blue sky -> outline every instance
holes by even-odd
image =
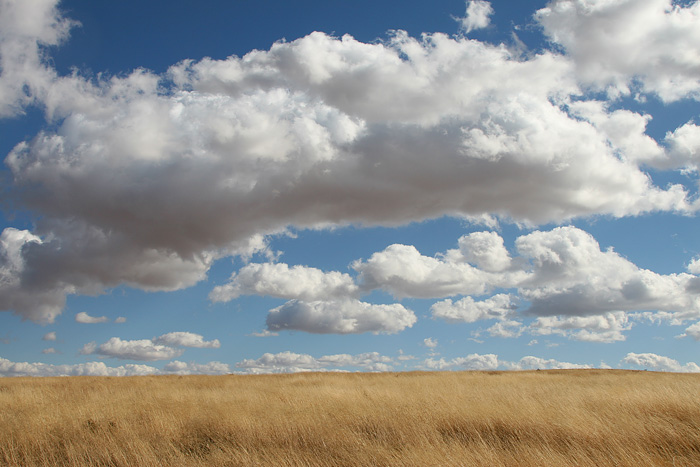
[[[174,1],[0,0],[0,150],[4,154],[0,257],[0,375],[99,375],[260,373],[302,371],[375,371],[607,367],[700,372],[700,245],[697,234],[700,92],[700,2],[663,0],[441,1],[322,2]]]

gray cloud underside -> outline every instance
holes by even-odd
[[[183,61],[161,77],[140,69],[126,76],[88,80],[78,75],[60,76],[47,64],[45,47],[65,40],[70,26],[50,0],[32,0],[33,11],[6,0],[0,2],[8,27],[0,30],[0,114],[14,115],[30,104],[40,105],[55,128],[18,144],[5,160],[13,176],[8,195],[16,207],[35,213],[33,232],[5,230],[0,250],[0,306],[37,322],[51,322],[62,310],[67,294],[96,294],[121,283],[146,290],[176,290],[201,281],[216,258],[265,250],[264,236],[293,226],[299,229],[332,225],[394,225],[446,215],[463,216],[497,215],[503,218],[535,223],[599,214],[624,216],[656,211],[694,212],[695,208],[682,186],[656,187],[640,165],[670,168],[692,166],[698,158],[698,128],[691,124],[675,130],[661,146],[644,135],[645,116],[612,114],[604,108],[585,111],[578,102],[590,80],[576,44],[585,42],[579,35],[564,38],[558,27],[574,20],[594,29],[610,18],[631,28],[617,16],[592,17],[587,11],[563,8],[567,1],[556,1],[537,16],[547,34],[569,51],[569,55],[550,52],[522,57],[504,47],[437,33],[414,39],[399,31],[382,42],[368,44],[318,33],[227,60]],[[696,64],[666,70],[685,83],[672,97],[664,90],[665,77],[648,76],[644,89],[669,99],[695,95]],[[684,43],[677,35],[664,34],[653,39],[672,50],[657,56],[677,58]],[[697,2],[656,19],[662,24],[683,13],[685,24],[697,25]],[[638,63],[627,71],[613,70],[616,86],[637,79]],[[633,122],[623,127],[607,124],[612,117]],[[625,2],[640,11],[646,8],[639,0]]]

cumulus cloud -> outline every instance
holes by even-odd
[[[358,300],[326,301],[315,301],[309,302],[297,300],[292,300],[279,307],[270,310],[266,323],[269,331],[295,330],[313,333],[326,333],[349,334],[370,332],[377,333],[395,333],[413,325],[418,320],[412,311],[399,304],[379,305],[362,302]]]
[[[365,353],[356,355],[342,354],[324,356],[317,358],[307,354],[300,354],[287,351],[275,354],[267,353],[255,360],[248,359],[238,362],[235,366],[245,373],[259,374],[264,373],[290,373],[308,371],[329,371],[341,369],[358,368],[368,371],[388,371],[392,370],[393,359],[383,356],[376,352]]]
[[[486,284],[486,278],[482,272],[468,264],[441,260],[437,258],[423,256],[414,246],[395,244],[380,252],[376,252],[366,261],[356,260],[352,266],[359,274],[358,281],[363,289],[368,290],[380,288],[386,290],[396,297],[409,297],[430,298],[441,297],[459,294],[481,294],[485,292]]]
[[[592,342],[613,342],[625,340],[624,332],[632,328],[634,316],[629,313],[648,310],[656,317],[680,322],[700,316],[700,292],[697,275],[683,273],[663,275],[638,267],[611,249],[603,250],[590,234],[578,228],[567,226],[545,231],[535,231],[517,238],[513,256],[506,250],[500,237],[496,233],[470,234],[459,239],[460,250],[447,250],[441,259],[424,257],[412,247],[400,246],[400,251],[410,251],[408,257],[420,259],[414,263],[438,265],[446,272],[438,276],[441,284],[458,284],[463,281],[462,267],[467,259],[477,265],[487,265],[489,271],[470,266],[472,277],[479,277],[481,281],[477,290],[467,287],[450,289],[434,287],[438,280],[430,274],[413,274],[408,260],[398,266],[386,260],[387,252],[394,251],[391,247],[373,256],[359,267],[361,274],[366,270],[371,272],[373,287],[391,290],[398,295],[397,277],[416,277],[414,296],[424,296],[418,279],[426,277],[423,287],[445,294],[484,295],[486,291],[496,288],[514,289],[513,293],[501,293],[481,299],[466,296],[458,300],[448,299],[434,303],[431,307],[431,317],[453,323],[471,323],[484,320],[498,320],[487,331],[491,336],[516,337],[525,332],[535,335],[560,335],[571,339]],[[470,252],[473,245],[487,245],[480,259]],[[687,269],[697,273],[694,260]],[[528,326],[520,320],[535,318]],[[503,259],[495,267],[492,258]],[[412,287],[405,286],[407,295]],[[372,261],[379,256],[383,261]]]
[[[62,17],[57,8],[58,0],[1,0],[0,8],[0,117],[9,117],[23,112],[25,107],[43,99],[56,74],[47,64],[46,47],[61,44],[68,36],[69,30],[78,23]]]
[[[125,317],[117,317],[114,321],[115,323],[120,324],[127,322]]]
[[[547,34],[563,46],[572,57],[548,51],[523,59],[502,46],[436,33],[413,38],[401,30],[374,44],[316,33],[240,57],[183,61],[161,76],[139,69],[127,75],[89,80],[77,74],[59,77],[40,60],[41,44],[52,45],[64,40],[71,25],[49,0],[1,1],[11,24],[1,29],[0,50],[3,62],[0,105],[5,113],[38,100],[52,124],[33,138],[18,143],[5,160],[12,174],[8,192],[20,209],[33,214],[35,226],[31,232],[7,228],[0,246],[0,307],[37,322],[52,322],[63,309],[67,294],[98,294],[121,283],[147,291],[168,291],[189,287],[205,278],[214,260],[266,250],[265,236],[293,227],[300,229],[349,224],[390,226],[447,215],[476,218],[487,216],[538,223],[598,214],[625,216],[661,210],[687,212],[694,210],[682,186],[657,187],[628,152],[639,146],[640,137],[626,138],[610,129],[615,122],[633,134],[641,131],[639,116],[618,114],[613,123],[595,124],[572,113],[567,104],[582,95],[576,72],[587,76],[589,52],[598,50],[590,30],[600,31],[600,21],[579,2],[556,1],[536,16]],[[629,0],[630,12],[662,12],[652,23],[667,28],[663,41],[655,31],[644,45],[666,66],[643,66],[642,83],[667,99],[695,92],[692,46],[697,5],[659,10],[662,0],[654,0],[651,7]],[[359,265],[364,287],[377,280],[398,296],[441,296],[480,292],[483,284],[470,262],[490,273],[510,266],[498,244],[491,244],[489,253],[458,265],[436,258],[422,258],[407,246],[385,252],[394,262],[407,261],[420,273],[436,274],[434,282],[414,283],[400,275],[383,277],[376,269],[380,256]],[[246,274],[256,275],[252,266],[212,293],[220,301],[257,291],[313,301],[321,289],[343,294],[350,285],[346,277],[300,268],[281,271],[279,264],[263,273],[276,276],[266,291],[260,282],[245,283]],[[482,0],[468,3],[465,30],[487,26],[490,5]],[[591,3],[607,19],[625,25],[631,22],[599,1]],[[623,82],[615,60],[600,59],[604,77]],[[284,282],[291,273],[304,277],[305,289]],[[15,74],[23,55],[29,72]],[[685,63],[680,61],[678,50],[691,50]],[[637,73],[638,62],[619,65]],[[32,97],[18,90],[28,84]],[[625,48],[605,46],[606,53]]]
[[[436,339],[431,338],[427,338],[423,340],[423,345],[428,348],[431,349],[435,349],[438,345],[438,340]]]
[[[152,339],[132,340],[123,340],[117,337],[113,337],[103,344],[97,345],[94,341],[84,345],[80,352],[85,355],[94,354],[112,358],[147,361],[166,360],[180,356],[185,351],[174,347],[209,348],[220,348],[220,340],[205,341],[202,335],[189,332],[171,332]]]
[[[42,350],[42,354],[54,354],[58,353],[56,349],[52,347],[50,347]]]
[[[610,343],[623,340],[633,324],[632,312],[652,311],[654,316],[679,322],[700,317],[700,280],[696,275],[684,273],[663,275],[638,267],[610,248],[603,250],[593,236],[577,227],[565,226],[546,231],[534,231],[516,238],[513,254],[507,250],[501,237],[495,232],[476,232],[460,237],[458,247],[432,257],[422,255],[414,246],[395,244],[373,254],[366,260],[356,260],[350,265],[358,274],[354,280],[350,275],[285,264],[249,264],[233,277],[232,281],[212,294],[231,293],[230,298],[246,293],[284,297],[308,297],[339,296],[334,300],[292,300],[270,311],[267,319],[268,331],[295,330],[317,333],[399,332],[417,321],[414,313],[399,304],[376,305],[345,297],[366,294],[378,289],[385,290],[399,298],[407,297],[418,298],[463,295],[461,299],[447,299],[434,303],[430,309],[433,318],[453,323],[472,323],[485,320],[497,320],[486,331],[490,336],[513,338],[527,332],[533,335],[558,335],[581,341]],[[513,292],[487,295],[493,289],[509,289]],[[695,272],[695,263],[691,262],[687,269]],[[521,321],[531,318],[535,320],[526,325]]]
[[[91,316],[85,312],[80,312],[75,315],[75,321],[79,323],[88,324],[104,323],[108,321],[108,318],[106,316],[96,317]]]
[[[122,340],[117,337],[112,337],[105,343],[98,345],[94,342],[89,343],[84,345],[80,352],[81,354],[88,355],[93,354],[120,359],[145,361],[166,360],[174,358],[179,356],[183,353],[183,349],[177,349],[164,345],[156,344],[150,340]]]
[[[220,344],[219,340],[215,339],[211,341],[205,341],[202,335],[189,332],[171,332],[152,339],[153,343],[158,345],[187,347],[200,348],[219,348]]]
[[[14,362],[0,357],[0,376],[131,376],[159,374],[159,369],[147,365],[137,364],[128,364],[117,367],[108,367],[104,362],[92,362],[70,365],[54,365],[42,363]]]
[[[45,334],[42,338],[42,340],[47,341],[55,341],[57,338],[56,333],[57,332],[53,331]]]
[[[205,364],[201,364],[192,362],[187,363],[175,360],[176,361],[168,362],[163,368],[163,372],[173,374],[183,375],[198,374],[206,374],[213,375],[230,374],[231,370],[228,364],[217,362],[210,362]]]
[[[582,364],[577,364],[558,361],[554,359],[544,359],[539,357],[527,356],[522,358],[517,362],[507,362],[503,365],[508,369],[517,370],[555,369],[581,369],[592,368],[592,365]]]
[[[568,317],[550,316],[537,318],[529,327],[529,331],[536,335],[547,335],[556,334],[580,341],[609,343],[626,340],[623,332],[631,328],[632,324],[627,313],[623,312],[609,312],[601,315]]]
[[[700,341],[700,322],[698,322],[690,326],[685,329],[685,333],[682,334],[678,337],[690,337],[697,341]]]
[[[489,1],[481,0],[471,0],[467,2],[466,16],[462,18],[456,18],[460,23],[462,29],[467,33],[471,32],[472,30],[484,28],[488,26],[490,22],[490,17],[493,13],[493,9]]]
[[[683,3],[667,0],[554,0],[536,13],[535,17],[551,40],[562,46],[575,63],[579,78],[596,86],[613,88],[614,92],[629,93],[634,81],[639,82],[645,91],[656,93],[665,101],[671,101],[690,96],[700,99],[700,3],[696,0]]]
[[[470,354],[465,357],[459,357],[449,360],[442,358],[438,360],[433,358],[427,359],[422,363],[426,368],[432,370],[462,369],[469,370],[493,370],[497,369],[499,365],[498,356],[494,354],[486,354],[482,355],[478,354]]]
[[[685,319],[700,315],[700,301],[698,295],[690,290],[695,276],[686,273],[662,275],[638,267],[612,250],[602,251],[596,240],[588,233],[573,227],[560,227],[547,232],[537,231],[516,239],[516,247],[520,254],[529,260],[532,270],[530,277],[519,285],[521,297],[532,302],[527,312],[531,315],[555,315],[584,316],[619,311],[648,310],[674,312],[677,317]]]
[[[668,357],[657,355],[653,353],[628,353],[622,361],[624,363],[641,367],[657,371],[680,372],[700,372],[700,366],[693,362],[689,362],[684,365],[680,364],[677,360],[672,359]]]
[[[481,320],[494,319],[502,319],[514,314],[517,305],[509,294],[498,294],[484,300],[478,301],[469,296],[463,298],[455,302],[449,299],[433,304],[430,308],[433,318],[439,318],[452,323],[470,323]]]
[[[232,276],[230,283],[215,287],[210,294],[210,299],[215,302],[226,302],[243,295],[257,294],[289,299],[297,299],[310,301],[343,298],[347,298],[357,295],[358,289],[350,275],[334,271],[326,273],[316,268],[301,266],[290,267],[282,263],[268,263],[260,264],[252,263],[245,266]]]
[[[474,265],[480,269],[490,272],[500,272],[509,268],[511,264],[511,258],[504,244],[503,238],[495,232],[483,231],[485,232],[474,232],[463,236],[458,240],[459,252],[465,261]],[[452,252],[447,252],[455,255],[456,251]]]

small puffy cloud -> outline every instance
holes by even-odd
[[[108,318],[104,316],[98,317],[94,317],[85,312],[80,312],[75,315],[75,321],[79,323],[89,324],[102,323],[107,322]]]
[[[278,333],[269,331],[268,329],[265,329],[259,332],[254,332],[250,334],[250,336],[255,337],[275,337],[279,335]]]
[[[680,372],[700,372],[700,366],[693,362],[690,362],[683,365],[677,361],[668,357],[662,356],[652,353],[628,353],[622,361],[624,363],[657,371]]]
[[[467,34],[473,30],[485,28],[490,24],[490,17],[494,11],[489,1],[481,0],[469,0],[467,3],[466,16],[462,18],[454,18],[460,22],[461,27]]]
[[[684,337],[689,336],[693,338],[694,340],[699,341],[700,341],[700,322],[699,322],[690,326],[685,329],[685,333],[681,336]]]
[[[292,267],[282,263],[269,263],[259,264],[253,263],[245,266],[232,276],[231,281],[227,284],[215,287],[210,294],[210,299],[215,302],[226,302],[243,295],[252,295],[271,296],[279,298],[305,300],[309,301],[348,298],[357,295],[358,289],[350,275],[335,271],[324,272],[319,269],[297,265]]]
[[[120,324],[124,323],[128,320],[124,317],[117,317],[114,321],[115,323]]]
[[[323,334],[329,333],[344,334],[354,334],[367,332],[392,334],[403,330],[407,327],[411,327],[418,320],[412,311],[399,304],[377,305],[355,300],[329,301],[316,301],[308,302],[297,300],[292,300],[279,307],[270,310],[267,319],[267,327],[270,331],[295,330]]]
[[[200,348],[219,348],[220,344],[219,340],[215,339],[211,341],[205,341],[202,335],[189,332],[171,332],[152,339],[152,342],[157,345],[174,346]]]
[[[47,341],[55,341],[57,338],[56,333],[57,332],[53,331],[45,334],[42,338],[42,340]]]
[[[521,322],[514,320],[503,320],[494,324],[486,330],[492,337],[507,338],[516,338],[520,336],[525,330],[525,328]]]
[[[52,347],[51,348],[47,348],[42,350],[42,354],[54,354],[58,353],[56,349]]]
[[[687,268],[688,272],[689,272],[696,275],[700,275],[700,258],[695,258],[688,264]]]
[[[509,294],[498,294],[484,300],[477,301],[470,297],[465,297],[455,302],[449,299],[436,303],[431,306],[431,311],[433,318],[438,318],[451,323],[470,323],[481,320],[494,319],[503,319],[515,313],[517,305]]]
[[[323,371],[358,368],[367,371],[391,371],[393,359],[374,352],[360,354],[356,355],[342,354],[324,356],[317,358],[307,354],[300,354],[287,351],[275,354],[267,353],[255,360],[248,359],[238,362],[235,366],[245,373],[261,374],[266,373],[290,373],[308,371]]]
[[[129,364],[117,367],[108,367],[104,362],[92,362],[70,365],[54,365],[42,363],[14,362],[0,357],[0,376],[125,376],[148,375],[159,374],[159,369],[150,366],[139,364]]]
[[[494,354],[486,354],[482,355],[478,354],[470,354],[465,357],[459,357],[449,360],[442,358],[438,360],[433,358],[427,359],[423,362],[423,366],[428,369],[435,370],[462,369],[469,370],[493,370],[497,369],[499,365],[498,356]]]
[[[558,361],[554,359],[544,359],[539,357],[529,356],[525,356],[517,362],[503,362],[504,366],[508,369],[513,370],[562,369],[581,369],[592,368],[592,366],[584,364],[577,364]]]
[[[438,342],[437,339],[429,338],[427,338],[423,340],[423,345],[428,348],[433,349],[437,347],[438,346]]]
[[[93,342],[87,344],[81,349],[80,353],[86,355],[93,354],[120,359],[145,361],[168,360],[180,356],[183,352],[183,350],[155,343],[151,340],[122,340],[117,337],[112,337],[105,343],[98,345]]]
[[[163,368],[163,372],[172,374],[185,375],[198,374],[219,375],[232,373],[229,365],[219,362],[210,362],[205,364],[201,364],[192,362],[187,363],[175,360],[176,361],[168,362]]]

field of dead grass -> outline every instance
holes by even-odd
[[[259,376],[184,376],[24,378],[0,378],[0,466],[255,466],[548,466],[700,466],[700,375],[604,370],[559,370],[524,372],[469,372],[346,374],[319,373]]]

